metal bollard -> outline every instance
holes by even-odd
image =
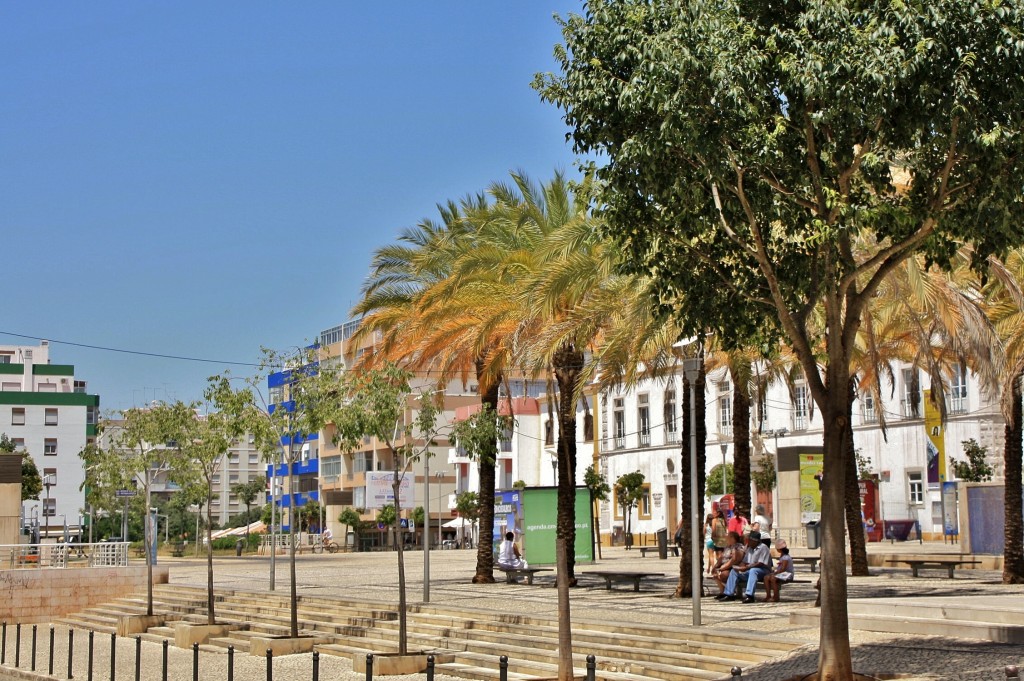
[[[68,680],[75,678],[73,676],[73,662],[74,640],[74,630],[69,628],[68,633],[68,644],[67,673]]]
[[[434,681],[434,672],[435,660],[433,655],[427,655],[426,680],[429,681]]]
[[[499,657],[499,681],[507,681],[508,667],[508,657],[504,655]]]
[[[314,650],[312,654],[312,681],[319,681],[319,652]]]
[[[273,669],[272,665],[273,657],[272,649],[268,648],[266,650],[266,681],[273,681]]]
[[[136,636],[135,641],[135,675],[134,677],[135,681],[140,681],[141,675],[141,653],[142,641],[141,636]]]
[[[1007,679],[1015,679],[1019,678],[1019,671],[1017,666],[1013,665],[1009,665],[1005,667],[1004,671]]]
[[[49,643],[48,666],[48,674],[53,677],[54,671],[54,652],[55,630],[52,624],[49,629]]]
[[[587,656],[586,661],[586,677],[587,681],[595,681],[596,677],[596,657],[592,654]]]
[[[17,622],[16,627],[15,656],[15,666],[16,668],[20,667],[20,652],[21,630],[21,624]]]
[[[87,676],[88,681],[93,681],[94,653],[94,631],[90,630],[88,633],[88,653]]]
[[[4,664],[6,661],[6,639],[7,623],[5,620],[2,624],[2,643],[0,643],[0,664]]]
[[[31,654],[31,671],[36,671],[37,638],[37,625],[33,624],[32,629]]]
[[[234,675],[234,646],[229,646],[227,654],[228,655],[227,662],[227,681],[233,681]]]
[[[373,675],[373,654],[369,652],[366,656],[366,673],[365,677],[366,681],[372,681]]]
[[[167,681],[168,673],[168,647],[169,641],[165,639],[162,642],[162,681]]]
[[[193,681],[198,681],[199,677],[199,646],[198,642],[193,643]]]
[[[110,675],[109,677],[110,681],[115,681],[116,648],[116,633],[111,633],[110,656]]]
[[[731,669],[731,673],[732,677],[737,678],[742,678],[742,670],[740,667],[736,666]]]

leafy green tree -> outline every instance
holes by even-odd
[[[23,502],[29,500],[38,500],[43,487],[39,471],[29,452],[25,451],[22,455],[21,488],[21,498]],[[17,450],[13,441],[5,434],[0,434],[0,453],[13,453]]]
[[[345,507],[340,513],[338,517],[338,521],[356,534],[356,545],[358,548],[358,536],[362,526],[360,514],[358,511],[350,507]]]
[[[481,510],[481,506],[478,494],[472,491],[465,491],[458,494],[455,501],[455,509],[461,518],[463,518],[471,523],[475,523],[480,516]]]
[[[496,451],[498,441],[504,432],[513,426],[512,417],[501,415],[487,403],[482,402],[480,410],[464,420],[456,422],[451,429],[451,437],[466,453],[471,460],[479,462],[481,458],[489,456]],[[480,568],[479,551],[486,542],[489,552],[493,552],[493,520],[494,514],[493,487],[489,496],[492,500],[488,505],[482,481],[479,498],[474,492],[472,501],[466,499],[468,505],[475,506],[470,515],[463,515],[460,510],[460,516],[473,522],[480,521],[478,528],[478,573]],[[488,527],[492,528],[488,536]]]
[[[596,503],[608,500],[611,489],[604,474],[596,471],[593,465],[589,465],[585,471],[584,476],[584,485],[587,487],[590,499],[591,517],[593,524],[598,558],[601,558],[601,542],[599,513],[596,512]]]
[[[431,447],[436,445],[438,417],[443,408],[443,394],[433,391],[413,396],[410,385],[411,373],[388,362],[380,369],[346,372],[337,386],[333,412],[324,417],[335,424],[337,442],[344,451],[353,451],[360,447],[364,437],[374,438],[385,445],[391,456],[394,471],[392,486],[395,512],[393,522],[395,536],[400,537],[401,498],[400,491],[403,478],[417,461],[431,455]],[[399,589],[399,654],[407,654],[407,613],[403,541],[397,541]],[[414,402],[418,408],[412,409]]]
[[[819,677],[841,681],[853,678],[849,644],[843,512],[848,459],[851,354],[863,311],[884,278],[917,250],[945,264],[960,243],[971,242],[980,261],[1020,243],[1024,208],[1019,180],[1024,164],[1024,75],[1015,65],[1024,57],[1024,42],[1018,38],[1024,7],[976,0],[942,0],[893,12],[888,4],[791,3],[780,5],[733,0],[712,4],[598,0],[562,24],[566,45],[556,48],[562,74],[537,78],[538,89],[565,111],[576,150],[609,159],[598,171],[607,230],[623,245],[631,269],[656,273],[657,306],[677,319],[688,336],[708,329],[735,347],[766,344],[784,333],[797,357],[824,422],[823,553]],[[812,330],[811,312],[818,309],[825,324]],[[814,341],[824,335],[824,354],[817,354]],[[856,237],[870,245],[859,252],[853,247]]]
[[[390,528],[394,526],[399,517],[394,504],[389,504],[381,507],[376,514],[376,522],[380,525]]]
[[[972,438],[961,442],[967,461],[961,461],[950,456],[950,465],[956,477],[965,482],[986,482],[992,480],[993,470],[987,461],[988,450]]]
[[[758,460],[758,468],[751,473],[751,477],[757,490],[769,492],[775,489],[777,482],[777,470],[773,458],[767,454],[763,454]]]
[[[625,530],[626,534],[631,534],[631,519],[632,511],[643,497],[645,477],[642,472],[637,471],[620,476],[616,481],[614,491],[617,502],[623,513],[625,521]]]
[[[244,483],[239,483],[231,487],[231,492],[246,508],[246,526],[252,522],[250,518],[252,505],[261,497],[265,495],[267,482],[265,476],[258,476]],[[246,537],[248,542],[249,531],[247,527],[246,532]]]
[[[711,469],[707,476],[706,482],[705,497],[710,498],[714,495],[724,494],[723,489],[734,491],[736,488],[734,480],[734,468],[732,464],[725,464],[725,485],[723,488],[723,468],[721,463]]]

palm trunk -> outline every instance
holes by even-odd
[[[497,442],[486,444],[487,450],[481,451],[477,462],[480,485],[479,494],[479,530],[477,540],[477,564],[472,583],[493,583],[493,550],[495,471],[497,451]],[[484,363],[482,358],[476,362],[477,378],[481,393],[481,403],[492,408],[498,415],[500,377],[492,382],[483,381]]]
[[[682,385],[683,391],[682,404],[683,424],[681,435],[683,439],[680,478],[681,517],[685,519],[682,526],[682,546],[680,552],[680,575],[673,597],[692,597],[695,579],[691,572],[691,557],[693,549],[693,540],[690,521],[693,511],[689,492],[690,486],[690,457],[695,455],[697,459],[697,472],[698,504],[702,503],[704,497],[706,482],[706,419],[705,374],[703,364],[694,386],[694,395],[691,399],[690,383],[684,376]],[[696,453],[691,452],[692,433],[694,429],[691,423],[691,403],[696,411]],[[703,558],[704,550],[699,550],[701,574],[695,577],[700,578],[703,573]]]
[[[401,478],[396,464],[393,482],[394,505],[395,509],[394,529],[398,562],[399,594],[399,602],[398,606],[399,616],[399,630],[398,655],[407,655],[407,630],[406,585],[404,563],[404,543],[401,531],[401,517],[400,490]]]
[[[866,548],[866,539],[861,512],[861,503],[859,480],[859,473],[857,469],[854,438],[852,429],[853,385],[851,380],[851,394],[848,402],[847,423],[845,478],[845,514],[851,554],[851,570],[853,576],[869,576],[869,569]]]
[[[1024,530],[1022,526],[1022,480],[1022,399],[1021,381],[1024,376],[1024,372],[1017,374],[1012,380],[1011,390],[1012,402],[1010,416],[1005,427],[1004,460],[1005,533],[1003,583],[1016,584],[1024,583]]]
[[[556,351],[553,360],[553,368],[559,391],[558,410],[559,430],[558,434],[557,535],[566,541],[566,567],[571,586],[575,584],[574,570],[575,564],[575,519],[576,445],[576,413],[574,396],[584,359],[583,353],[576,350],[574,346],[565,344]]]
[[[207,583],[208,591],[207,595],[208,617],[208,624],[213,626],[216,622],[215,615],[214,582],[213,553],[212,544],[212,483],[208,482],[207,495],[207,526],[206,530],[207,538]]]
[[[751,474],[750,453],[750,400],[744,378],[737,378],[730,367],[733,384],[733,401],[732,420],[734,451],[734,495],[736,510],[742,517],[751,519],[751,485],[750,478]]]
[[[566,541],[562,536],[556,536],[556,577],[558,612],[558,681],[573,681],[574,677],[573,668],[570,603],[569,595],[570,583],[567,560],[568,553]]]

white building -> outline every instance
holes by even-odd
[[[26,501],[23,507],[26,520],[38,521],[42,537],[63,535],[65,526],[77,532],[84,503],[84,495],[81,489],[84,479],[84,471],[79,452],[95,438],[100,397],[86,393],[86,382],[76,379],[74,366],[50,364],[48,341],[41,341],[39,346],[0,346],[0,432],[6,433],[18,447],[30,453],[44,481],[44,488],[39,501]]]

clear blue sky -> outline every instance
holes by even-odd
[[[529,88],[533,73],[555,69],[551,50],[561,36],[552,15],[582,11],[578,1],[368,3],[136,2],[41,3],[0,0],[0,239],[3,268],[0,331],[102,346],[243,362],[256,360],[260,345],[286,349],[346,319],[364,279],[372,252],[423,217],[435,216],[435,203],[477,191],[519,167],[541,180],[558,168],[572,171],[574,159],[560,113]],[[119,409],[153,399],[194,399],[221,365],[153,359],[53,344],[52,362],[73,364],[106,409]],[[35,343],[0,333],[0,344]]]

